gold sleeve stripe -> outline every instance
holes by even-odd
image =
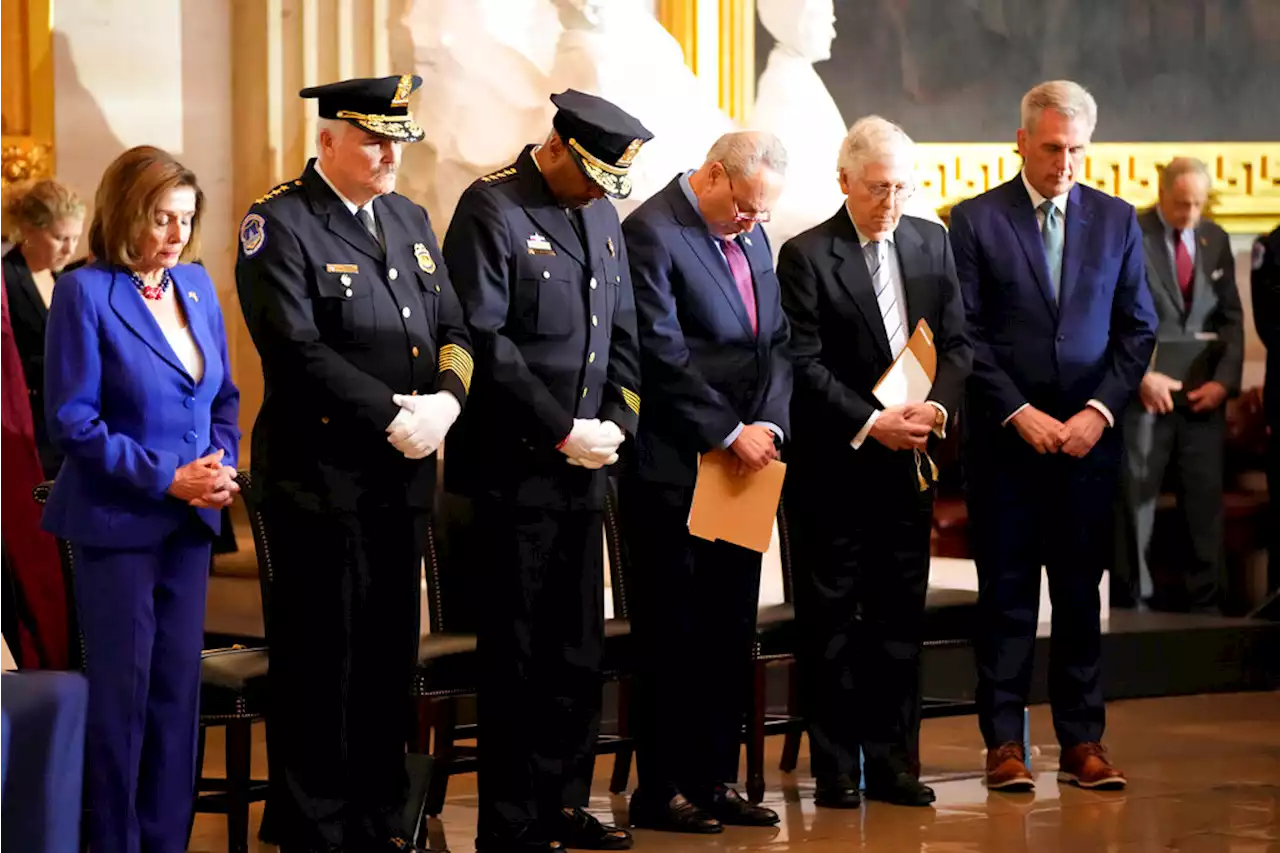
[[[640,412],[640,395],[622,386],[621,391],[624,401],[628,408],[632,410],[638,416]]]
[[[463,384],[465,392],[469,393],[474,367],[473,359],[470,353],[462,347],[455,344],[447,344],[439,351],[439,372],[450,370],[456,373]]]

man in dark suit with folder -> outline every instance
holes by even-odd
[[[1024,713],[1031,685],[1042,566],[1047,571],[1053,608],[1048,681],[1055,731],[1062,749],[1058,779],[1089,788],[1123,788],[1125,776],[1108,762],[1101,742],[1106,717],[1101,687],[1100,581],[1110,558],[1114,498],[1120,472],[1122,446],[1116,423],[1134,397],[1154,348],[1156,319],[1144,277],[1142,237],[1133,207],[1123,201],[1077,183],[1096,121],[1096,102],[1081,86],[1069,81],[1052,81],[1036,86],[1023,97],[1017,143],[1025,165],[1011,181],[955,206],[951,214],[951,241],[974,349],[974,367],[967,388],[964,456],[972,548],[979,579],[980,632],[977,639],[979,724],[988,748],[985,783],[993,790],[1026,791],[1035,786],[1023,753]]]
[[[1224,565],[1223,518],[1223,472],[1226,434],[1225,400],[1240,389],[1243,358],[1243,314],[1235,278],[1235,263],[1228,236],[1220,226],[1200,218],[1212,185],[1206,165],[1193,158],[1175,158],[1161,172],[1158,205],[1140,215],[1148,283],[1159,320],[1156,354],[1140,385],[1139,398],[1125,414],[1124,535],[1112,584],[1114,604],[1133,606],[1148,595],[1159,608],[1215,610],[1220,606]],[[1183,589],[1153,589],[1148,557],[1157,502],[1170,465],[1177,476],[1179,512],[1189,543]]]
[[[641,413],[635,447],[621,485],[622,525],[634,572],[631,612],[638,680],[634,714],[639,783],[630,805],[633,826],[676,832],[715,833],[726,823],[761,826],[778,823],[776,812],[749,804],[726,784],[736,777],[758,603],[761,554],[736,545],[693,538],[687,528],[700,454],[725,450],[735,455],[743,474],[761,470],[775,458],[788,432],[792,369],[784,351],[788,336],[768,239],[753,226],[766,220],[783,187],[787,153],[772,134],[738,131],[718,139],[700,168],[679,175],[630,215],[623,225],[637,305],[642,375],[655,393]]]
[[[920,645],[928,572],[934,477],[926,454],[929,435],[942,436],[959,404],[972,359],[950,247],[943,227],[901,213],[913,189],[914,145],[901,128],[876,116],[853,124],[839,154],[839,178],[848,200],[829,220],[785,243],[778,258],[784,308],[791,323],[796,385],[792,408],[793,440],[784,495],[794,563],[796,618],[805,638],[799,656],[818,806],[849,809],[859,805],[859,749],[865,754],[867,797],[921,807],[934,801],[933,791],[918,781]],[[934,350],[936,370],[927,400],[884,407],[872,390],[897,356],[914,357],[907,347],[914,328],[923,321],[920,341]]]

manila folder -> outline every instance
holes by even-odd
[[[722,540],[762,553],[768,550],[778,507],[786,468],[785,464],[774,459],[759,472],[737,473],[738,458],[729,451],[717,450],[701,455],[688,525],[691,535],[708,540]]]
[[[923,317],[918,323],[907,344],[875,385],[873,393],[884,408],[926,401],[936,376],[937,358],[932,331]]]

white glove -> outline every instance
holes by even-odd
[[[421,459],[435,452],[460,413],[461,407],[456,397],[447,390],[421,396],[393,395],[393,402],[402,408],[387,428],[389,442],[409,459]]]
[[[575,421],[573,430],[561,450],[567,455],[569,464],[594,470],[618,462],[617,450],[625,439],[625,433],[612,421],[599,422],[595,419]]]

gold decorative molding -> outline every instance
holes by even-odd
[[[1186,143],[1097,143],[1089,149],[1082,183],[1121,197],[1140,208],[1156,202],[1160,169],[1176,156],[1195,156],[1205,162],[1213,178],[1213,218],[1229,232],[1243,234],[1265,233],[1280,223],[1280,142]],[[951,205],[992,188],[1016,176],[1022,165],[1013,142],[1005,143],[923,143],[918,145],[918,174],[920,191],[932,209],[949,209]]]
[[[658,0],[656,10],[658,20],[668,31],[681,47],[686,65],[697,75],[699,71],[697,44],[698,40],[698,0]]]
[[[756,17],[755,0],[720,0],[719,15],[719,105],[723,111],[736,121],[745,123],[754,105],[755,91],[755,39]]]
[[[2,125],[0,181],[5,187],[14,182],[53,175],[54,164],[54,89],[52,43],[52,0],[3,0],[0,4],[0,36],[3,40],[3,51],[0,57],[4,82],[3,94],[0,98],[0,121]]]

